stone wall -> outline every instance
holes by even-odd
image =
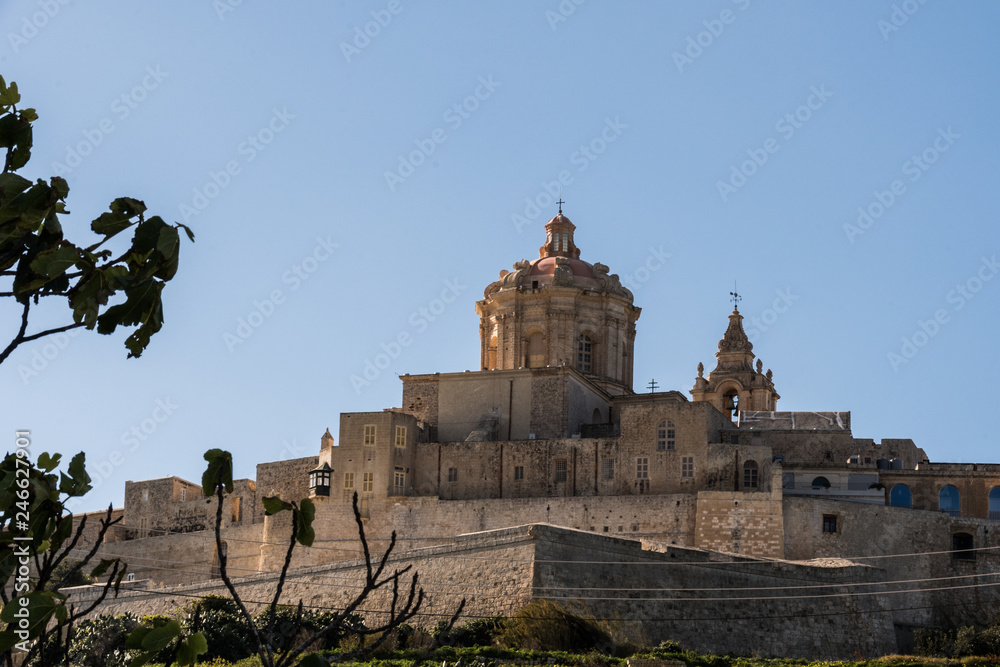
[[[671,638],[694,650],[741,655],[782,656],[828,659],[886,655],[896,650],[892,621],[878,597],[843,597],[853,584],[880,582],[883,573],[875,568],[839,562],[821,566],[745,558],[727,558],[717,554],[673,547],[661,553],[642,550],[639,543],[628,539],[605,539],[583,533],[537,526],[531,528],[547,535],[539,539],[535,554],[539,595],[561,600],[570,605],[577,604],[598,619],[608,619],[620,632],[652,645]],[[827,586],[820,595],[802,584]]]
[[[915,626],[949,628],[992,622],[1000,605],[1000,588],[993,583],[1000,572],[1000,531],[998,522],[972,518],[953,518],[945,513],[839,501],[785,497],[783,501],[786,559],[807,559],[834,557],[848,558],[885,569],[887,580],[906,582],[893,587],[896,592],[886,596],[902,635]],[[975,552],[955,553],[953,540],[956,533],[972,535]],[[831,527],[829,516],[835,520],[835,531],[827,532],[823,527]],[[908,646],[904,636],[903,649]]]
[[[256,470],[256,496],[254,500],[253,515],[256,521],[262,520],[264,516],[262,498],[278,495],[284,500],[298,500],[309,495],[309,471],[317,467],[319,460],[317,455],[299,458],[258,464]]]
[[[700,548],[726,552],[780,558],[784,558],[784,529],[782,513],[782,500],[780,489],[771,493],[702,491],[697,494],[697,511],[695,545]]]
[[[699,651],[819,658],[842,658],[883,655],[895,651],[891,618],[876,597],[840,596],[847,586],[878,584],[881,573],[878,569],[843,563],[830,563],[820,566],[725,556],[696,550],[667,547],[644,549],[639,541],[538,524],[459,536],[439,546],[397,552],[387,569],[412,566],[427,594],[427,602],[412,623],[427,627],[452,614],[463,597],[467,601],[463,618],[510,614],[532,598],[550,598],[602,620],[619,636],[651,644],[670,638]],[[325,609],[340,609],[361,585],[362,568],[357,560],[293,570],[285,586],[281,602]],[[157,588],[139,580],[128,585],[118,598],[103,603],[100,613],[168,614],[203,594],[226,594],[219,580],[196,585]],[[237,586],[246,601],[259,602],[270,600],[276,582],[273,574],[237,578]],[[362,606],[362,613],[373,623],[388,604],[385,589]],[[802,582],[827,586],[822,594],[802,594]],[[74,589],[73,602],[82,603],[93,595],[92,589]]]

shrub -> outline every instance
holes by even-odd
[[[442,645],[459,647],[492,646],[497,638],[504,630],[507,620],[502,617],[488,617],[484,618],[473,619],[461,625],[448,629],[448,621],[439,621],[436,627],[432,630],[431,635]]]
[[[506,647],[539,650],[562,650],[584,651],[594,648],[605,648],[611,645],[610,638],[605,630],[595,621],[571,612],[550,600],[535,600],[521,608],[513,617],[508,620],[497,639],[501,645]]]

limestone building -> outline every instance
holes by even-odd
[[[401,407],[341,415],[337,436],[326,430],[316,456],[258,464],[256,480],[239,480],[223,511],[225,547],[234,567],[245,573],[269,572],[280,566],[287,527],[282,516],[265,517],[260,499],[277,493],[288,500],[312,495],[317,504],[315,548],[298,551],[296,566],[318,567],[356,557],[356,531],[350,505],[356,492],[368,536],[382,544],[395,529],[405,549],[451,548],[459,535],[544,523],[591,535],[548,539],[576,541],[599,554],[614,552],[606,540],[635,540],[636,549],[691,561],[752,562],[819,582],[880,581],[999,576],[1000,561],[1000,465],[932,464],[911,439],[859,439],[852,434],[850,411],[779,412],[775,376],[755,355],[737,307],[720,326],[716,366],[708,374],[700,363],[689,396],[680,390],[638,394],[633,391],[635,335],[641,308],[606,265],[582,260],[574,225],[561,211],[546,224],[538,259],[518,261],[491,283],[475,306],[480,318],[480,371],[403,375]],[[218,559],[211,535],[216,506],[198,495],[197,485],[174,478],[127,482],[123,525],[105,551],[123,556],[140,578],[170,585],[212,580]],[[997,603],[996,588],[893,591],[889,583],[874,607],[894,636],[872,639],[863,647],[905,647],[912,628],[982,620]],[[649,626],[649,633],[678,632],[699,647],[730,651],[755,645],[745,638],[732,646],[695,628]],[[830,571],[831,563],[791,563],[816,559],[858,559],[847,575]],[[699,570],[701,587],[724,586],[735,575]],[[861,597],[846,596],[847,613],[860,614]],[[823,632],[853,634],[844,618]],[[808,656],[808,635],[790,652]],[[622,589],[629,581],[612,577]]]

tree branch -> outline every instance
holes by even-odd
[[[21,318],[21,324],[18,333],[7,347],[0,354],[0,364],[4,361],[23,340],[24,334],[27,328],[28,322],[28,317],[30,306],[30,301],[25,301]]]
[[[48,330],[31,335],[23,338],[22,342],[29,342],[45,336],[85,326],[85,322],[80,322]]]
[[[235,588],[228,574],[227,567],[228,555],[222,547],[221,530],[222,516],[223,490],[224,486],[221,482],[222,474],[220,470],[219,479],[215,479],[216,487],[217,506],[215,528],[215,534],[217,553],[219,560],[220,577],[249,626],[255,641],[258,652],[265,667],[273,667],[273,659],[269,646],[266,651],[252,617]]]

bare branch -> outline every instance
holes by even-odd
[[[266,667],[273,667],[273,657],[269,646],[265,648],[262,643],[260,635],[254,623],[251,615],[239,595],[228,574],[227,567],[228,555],[222,547],[221,530],[223,498],[223,486],[217,478],[216,485],[217,509],[216,513],[215,534],[217,553],[219,561],[220,577],[249,626],[255,641],[259,656]]]
[[[22,342],[28,342],[49,335],[85,326],[85,323],[81,322],[44,331],[23,338]]]
[[[28,322],[28,317],[30,306],[30,301],[25,301],[22,313],[20,326],[18,334],[14,337],[9,345],[0,354],[0,364],[4,361],[23,340],[24,334],[27,328]]]

